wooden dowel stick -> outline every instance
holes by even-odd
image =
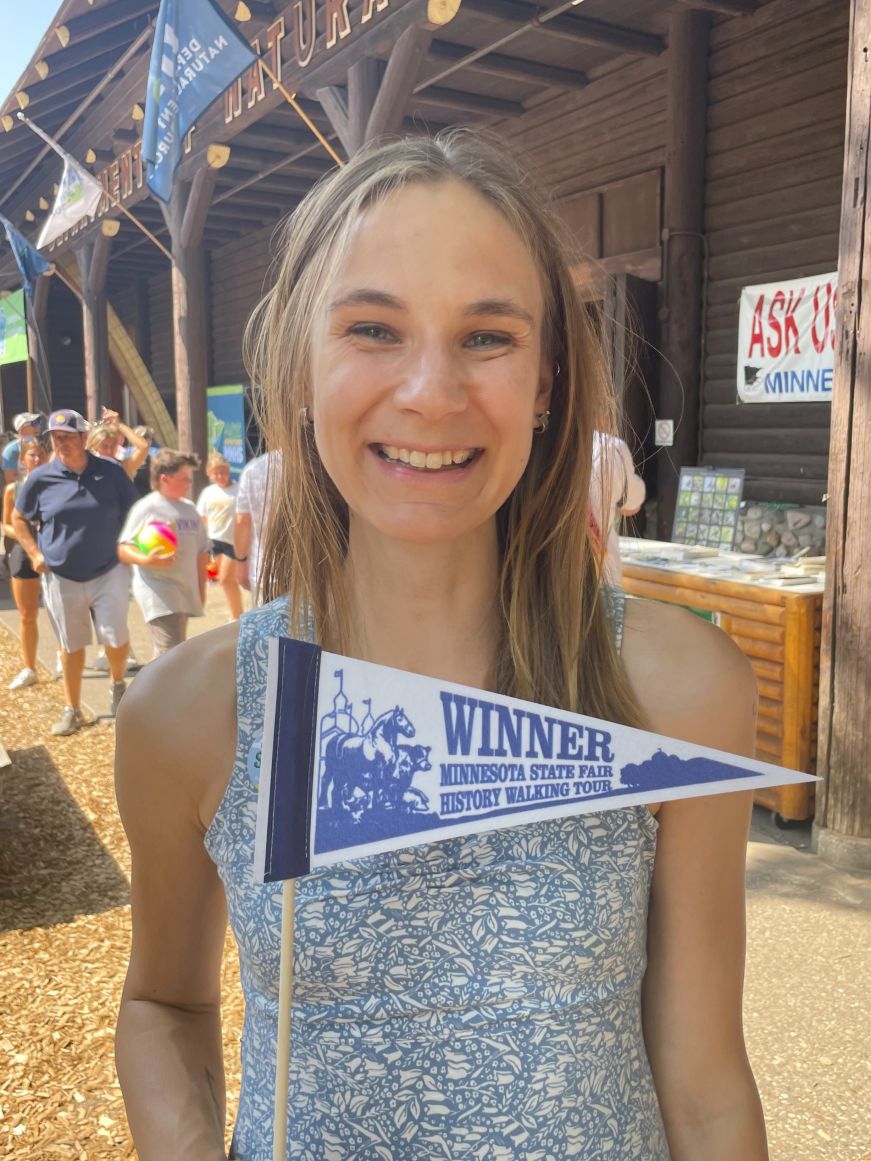
[[[264,71],[304,123],[339,167],[344,165],[343,161],[320,131],[314,124],[297,102],[295,95],[290,93],[274,73],[264,59],[260,56],[259,60]]]
[[[277,1040],[273,1148],[273,1161],[286,1161],[289,1077],[291,1053],[294,935],[295,893],[296,881],[291,879],[284,882],[282,890],[281,934]]]
[[[171,263],[173,262],[172,254],[141,221],[110,193],[104,190],[110,202],[114,205],[133,222],[136,227],[158,248]]]

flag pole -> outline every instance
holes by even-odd
[[[276,1063],[273,1141],[273,1161],[286,1161],[289,1078],[291,1055],[295,900],[296,879],[288,879],[282,885],[281,935]]]
[[[118,209],[160,250],[172,264],[173,259],[170,252],[141,221],[118,200],[105,186],[100,183],[105,197]],[[58,154],[63,158],[64,153],[58,143],[51,138],[34,122],[29,119],[23,112],[19,111],[16,116]]]
[[[342,167],[345,163],[301,107],[296,99],[295,94],[291,94],[272,70],[263,57],[257,57],[258,60],[264,71],[311,132],[339,167]]]

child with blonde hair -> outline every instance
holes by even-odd
[[[236,577],[235,563],[237,559],[233,548],[233,533],[238,485],[232,481],[230,465],[223,455],[213,449],[207,458],[206,472],[210,482],[202,491],[197,501],[197,509],[207,528],[211,549],[212,560],[217,565],[219,582],[226,598],[231,620],[238,620],[242,612],[241,592]]]

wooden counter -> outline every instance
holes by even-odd
[[[750,660],[758,680],[759,704],[757,732],[757,758],[809,773],[815,773],[816,761],[822,585],[803,591],[704,575],[689,563],[665,568],[623,559],[623,587],[627,593],[716,613],[717,623],[731,636]],[[758,791],[755,800],[787,820],[803,820],[813,816],[814,785],[802,784]]]

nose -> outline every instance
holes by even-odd
[[[394,393],[394,403],[402,410],[413,413],[428,421],[434,421],[464,412],[468,405],[468,391],[460,362],[449,348],[441,343],[433,342],[417,348],[410,353],[407,364],[403,369],[402,378]]]

